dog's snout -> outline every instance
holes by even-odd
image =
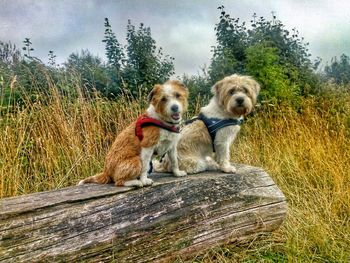
[[[171,110],[174,112],[178,112],[179,108],[179,106],[175,104],[171,106]]]
[[[244,98],[242,97],[238,97],[236,100],[236,101],[238,105],[242,105],[244,101]]]

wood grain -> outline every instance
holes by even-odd
[[[259,168],[239,165],[237,174],[226,174],[214,172],[208,172],[181,178],[176,178],[168,174],[152,174],[155,184],[151,187],[139,189],[109,185],[84,185],[0,200],[0,262],[44,262],[51,261],[74,262],[108,262],[114,260],[118,262],[167,262],[179,257],[186,258],[197,254],[204,250],[233,241],[250,238],[254,235],[271,232],[279,227],[286,215],[287,207],[285,197],[266,172]]]

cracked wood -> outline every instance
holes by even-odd
[[[156,181],[153,186],[136,190],[128,187],[116,187],[112,185],[96,185],[92,184],[4,199],[0,200],[0,262],[38,262],[42,261],[91,262],[101,262],[115,260],[119,262],[128,262],[169,261],[173,259],[191,257],[204,250],[233,241],[251,238],[255,235],[270,232],[278,228],[285,218],[287,207],[285,197],[266,172],[259,168],[239,165],[237,174],[228,174],[209,172],[178,178],[168,174],[153,174],[152,178]]]

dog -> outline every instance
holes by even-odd
[[[179,163],[179,167],[187,173],[192,174],[208,170],[220,170],[226,173],[236,173],[236,168],[230,162],[230,147],[239,132],[244,116],[248,115],[253,109],[256,103],[260,88],[259,84],[252,77],[235,74],[218,81],[212,88],[213,96],[207,106],[201,108],[199,116],[188,121],[181,132],[181,137],[177,145]],[[165,155],[161,161],[154,161],[154,167],[156,172],[168,172],[170,167],[169,156]]]
[[[180,81],[174,80],[166,81],[163,85],[158,84],[154,86],[148,97],[150,104],[145,113],[132,123],[118,135],[111,147],[107,155],[103,172],[80,181],[78,185],[89,183],[107,184],[112,182],[117,186],[132,186],[139,187],[148,186],[153,184],[153,180],[148,177],[151,159],[154,154],[161,155],[168,154],[170,170],[177,176],[183,176],[187,174],[178,168],[177,150],[176,146],[179,139],[179,126],[182,120],[182,114],[187,111],[188,103],[188,90]]]

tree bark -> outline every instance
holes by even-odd
[[[287,207],[285,197],[266,172],[259,168],[240,165],[236,174],[227,174],[215,172],[209,172],[178,178],[168,174],[153,174],[154,186],[139,189],[92,184],[77,186],[51,191],[4,199],[0,200],[0,262],[43,262],[51,261],[74,262],[150,262],[166,262],[179,258],[187,258],[213,247],[237,240],[248,239],[259,234],[268,233],[278,228],[285,218]]]

